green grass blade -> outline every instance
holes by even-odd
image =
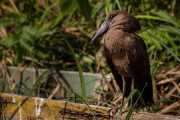
[[[143,92],[147,85],[147,83],[146,83],[142,91],[139,93],[139,91],[135,89],[135,90],[132,91],[138,92],[137,93],[139,96],[136,101],[133,105],[129,112],[128,113],[126,117],[126,120],[129,120],[132,114],[135,107],[137,103],[141,97],[142,96],[142,92]],[[145,105],[144,101],[142,99],[142,103]],[[132,93],[132,92],[131,91],[131,93]],[[131,94],[130,93],[130,95],[131,95]],[[129,97],[129,96],[128,95],[128,97]]]
[[[172,50],[168,48],[169,47],[165,45],[165,44],[158,40],[158,38],[157,38],[150,33],[151,32],[146,31],[149,35],[150,36],[154,38],[158,43],[159,41],[159,45],[160,43],[164,48],[168,50],[170,54],[171,52],[172,56],[174,56],[175,59],[179,62],[180,62],[180,58],[177,56],[175,54]]]
[[[119,10],[121,10],[121,6],[119,0],[115,0],[116,3]]]
[[[40,86],[40,83],[44,76],[48,74],[46,73],[49,71],[46,71],[42,73],[37,79],[33,85],[31,90],[30,90],[29,94],[31,97],[37,88],[39,84]]]
[[[135,88],[130,94],[125,101],[122,106],[122,109],[120,111],[120,115],[122,112],[124,111],[122,111],[125,106],[130,100],[137,91]]]
[[[80,96],[76,93],[74,94],[81,98],[83,102],[87,105],[91,112],[93,116],[93,119],[97,120],[96,119],[96,118],[95,114],[93,110],[89,105],[87,102],[88,101],[86,101]]]
[[[86,20],[91,21],[92,20],[91,15],[91,9],[92,9],[90,5],[88,0],[78,0],[79,8],[80,6],[81,11],[86,19]]]
[[[85,101],[87,101],[86,95],[85,82],[82,70],[79,62],[74,51],[69,42],[65,39],[64,39],[66,44],[67,44],[68,47],[72,55],[74,60],[75,60],[75,63],[79,72],[80,82],[81,82],[82,94],[82,99]]]

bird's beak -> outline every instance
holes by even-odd
[[[96,33],[92,39],[91,43],[92,43],[98,39],[100,37],[108,30],[109,26],[109,21],[104,21],[103,23]]]

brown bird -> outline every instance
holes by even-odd
[[[139,92],[142,92],[142,96],[140,96],[144,99],[144,103],[147,105],[151,105],[153,102],[152,84],[150,70],[150,65],[147,52],[146,46],[143,40],[139,36],[135,34],[135,32],[141,29],[140,23],[139,23],[137,19],[128,13],[123,11],[117,10],[115,10],[108,15],[103,23],[92,39],[92,43],[93,42],[95,41],[105,33],[106,33],[105,37],[104,38],[104,50],[107,63],[112,72],[113,75],[119,87],[122,92],[122,101],[121,105],[122,105],[124,101],[124,97],[128,97],[132,90],[135,89],[139,90]],[[134,103],[135,103],[138,97],[138,95],[137,94],[132,97],[130,107]],[[139,101],[136,105],[143,106],[143,104]]]

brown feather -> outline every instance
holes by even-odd
[[[150,69],[150,65],[147,52],[146,46],[144,42],[139,36],[134,33],[142,28],[141,27],[139,23],[136,18],[135,18],[131,15],[127,13],[122,11],[116,10],[111,13],[107,16],[105,21],[108,21],[109,24],[107,32],[104,38],[104,50],[106,59],[108,64],[121,91],[123,91],[123,84],[122,77],[124,77],[126,84],[125,90],[124,97],[128,97],[129,93],[130,95],[131,89],[132,80],[134,77],[134,89],[136,89],[140,91],[141,92],[145,86],[144,92],[143,90],[142,96],[147,106],[153,103],[152,83],[151,78]],[[133,103],[135,102],[138,96],[137,95],[133,97]],[[148,85],[145,87],[146,83]]]

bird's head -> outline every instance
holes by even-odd
[[[113,11],[107,16],[105,20],[100,27],[92,39],[92,42],[96,41],[99,37],[100,37],[110,29],[112,28],[119,29],[120,29],[126,32],[130,32],[132,33],[137,31],[141,29],[140,23],[139,23],[137,19],[130,14],[126,12],[120,10],[116,10],[114,11]]]

